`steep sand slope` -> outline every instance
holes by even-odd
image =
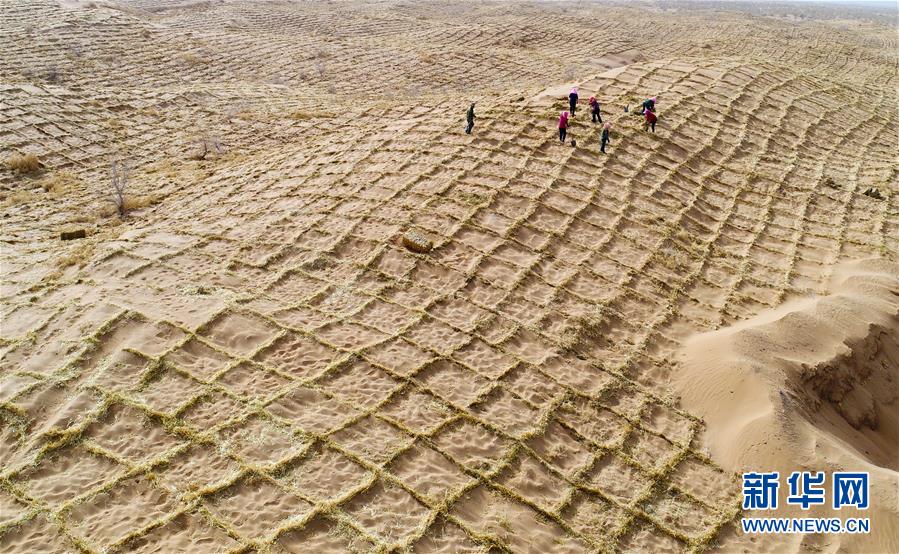
[[[830,538],[829,546],[841,545],[850,551],[895,552],[899,547],[899,535],[895,526],[897,516],[897,470],[899,466],[899,265],[878,260],[868,260],[839,267],[828,295],[798,300],[723,330],[702,334],[687,342],[684,353],[684,369],[674,379],[687,409],[702,416],[707,424],[706,443],[714,458],[733,471],[780,471],[782,476],[792,471],[867,471],[871,473],[871,508],[865,513],[837,513],[827,508],[810,510],[805,516],[871,517],[873,526],[880,529],[876,534]],[[782,509],[776,516],[800,515]]]

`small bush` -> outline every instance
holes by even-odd
[[[37,156],[29,153],[30,154],[18,155],[14,155],[9,158],[6,163],[7,167],[15,173],[18,174],[29,174],[37,172],[41,167],[42,164]]]

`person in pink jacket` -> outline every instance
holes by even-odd
[[[564,143],[566,138],[567,130],[569,123],[569,111],[563,111],[560,115],[558,123],[558,126],[560,142]]]

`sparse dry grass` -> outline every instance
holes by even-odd
[[[6,162],[7,168],[18,175],[29,174],[33,174],[40,170],[42,165],[37,155],[30,153],[25,154],[15,154],[9,157]]]
[[[96,217],[81,213],[80,213],[71,217],[69,220],[70,223],[91,223],[96,221]]]
[[[288,115],[288,118],[293,120],[300,121],[314,119],[318,117],[316,113],[300,110],[296,110]]]
[[[57,269],[61,271],[73,266],[83,267],[93,254],[96,246],[95,242],[84,242],[79,244],[66,253],[56,258],[56,263]]]
[[[208,62],[204,58],[196,54],[190,52],[186,52],[179,55],[181,61],[190,66],[196,66],[205,64]]]
[[[0,206],[5,207],[24,203],[34,199],[35,195],[32,191],[17,191],[11,192],[1,197],[3,202],[0,202]]]
[[[66,171],[59,171],[61,172],[56,172],[43,178],[40,183],[43,190],[48,193],[55,195],[59,195],[64,193],[71,189],[77,181],[76,177],[73,173]]]
[[[181,172],[183,161],[181,160],[169,158],[165,158],[154,163],[147,165],[142,168],[142,172],[147,175],[160,175],[169,180],[176,180],[179,176]]]
[[[125,199],[124,208],[125,206],[126,211],[131,211],[145,208],[157,204],[161,199],[161,195],[150,194],[148,195],[133,196]]]
[[[160,202],[162,198],[162,195],[151,194],[146,195],[128,196],[124,198],[123,207],[125,213],[149,207]],[[118,213],[116,205],[106,204],[99,210],[98,215],[102,218],[110,218]]]

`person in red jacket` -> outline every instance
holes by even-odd
[[[560,142],[564,143],[569,123],[569,111],[563,111],[560,115],[558,124],[559,136]]]
[[[646,109],[644,112],[644,116],[645,120],[644,125],[644,130],[651,128],[653,133],[654,133],[657,120],[657,116],[652,110]]]

